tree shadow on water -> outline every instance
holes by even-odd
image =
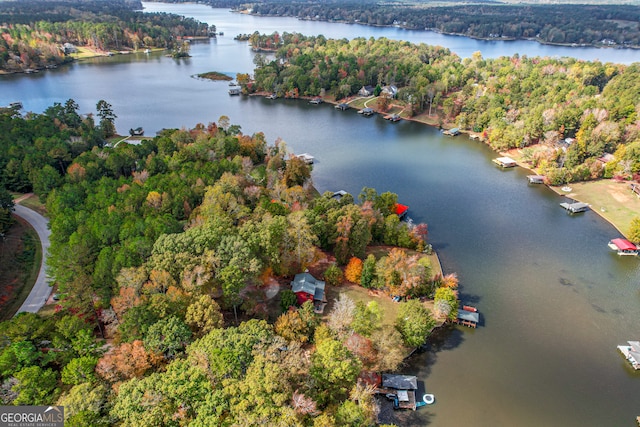
[[[405,362],[405,371],[413,375],[417,375],[420,379],[424,379],[430,375],[432,366],[436,363],[439,352],[443,351],[452,350],[461,345],[464,340],[463,332],[460,328],[453,325],[447,324],[435,330],[428,338],[427,343],[417,349]]]

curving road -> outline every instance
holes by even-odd
[[[48,285],[45,268],[48,251],[50,244],[49,238],[50,234],[48,227],[48,220],[37,212],[16,203],[14,214],[27,221],[37,232],[42,248],[42,261],[37,279],[30,293],[16,314],[23,312],[27,312],[36,313],[45,304],[53,289]]]

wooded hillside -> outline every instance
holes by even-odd
[[[59,300],[51,316],[24,313],[0,325],[0,399],[4,405],[65,405],[66,426],[289,425],[293,426],[374,425],[377,416],[372,387],[356,381],[361,372],[397,370],[409,348],[423,344],[435,323],[434,314],[443,319],[457,314],[456,275],[435,275],[429,259],[420,251],[426,248],[427,225],[410,226],[395,215],[396,195],[364,188],[356,204],[352,195],[314,194],[310,166],[288,151],[283,140],[269,146],[263,134],[245,135],[223,115],[217,122],[187,130],[168,129],[134,146],[122,141],[114,148],[104,137],[111,134],[116,116],[104,100],[97,102],[98,125],[91,116],[80,116],[73,99],[38,114],[21,115],[16,109],[0,109],[0,183],[12,190],[35,191],[45,201],[51,228],[49,269]],[[303,302],[290,288],[292,278],[310,266],[318,279],[326,281],[326,293],[337,296],[346,277],[365,295],[368,288],[385,295],[386,310],[381,299],[357,302],[344,295],[334,300],[321,318],[323,300]],[[391,245],[385,253],[366,254],[371,244]],[[419,298],[435,299],[436,313],[432,313]],[[391,303],[390,294],[407,301]],[[332,260],[336,260],[315,268],[318,260]]]
[[[364,86],[377,87],[378,94],[383,86],[398,86],[396,99],[391,101],[402,105],[408,117],[419,114],[438,115],[440,123],[478,133],[496,150],[537,146],[524,152],[534,167],[540,167],[553,184],[614,176],[634,180],[640,169],[640,159],[636,152],[640,143],[639,111],[640,85],[638,64],[627,66],[618,64],[582,61],[569,58],[544,58],[519,56],[484,59],[479,52],[463,60],[445,48],[385,39],[363,38],[336,40],[285,33],[268,36],[254,34],[249,37],[250,43],[274,51],[275,59],[258,58],[254,85],[246,85],[246,91],[262,91],[317,96],[323,91],[337,99],[353,96]],[[599,160],[606,153],[614,157],[607,160],[606,167]]]
[[[18,72],[30,69],[35,70],[57,65],[71,60],[69,55],[78,47],[87,47],[98,53],[105,53],[111,50],[118,51],[127,51],[148,48],[173,48],[179,44],[178,39],[182,37],[208,36],[208,25],[191,19],[169,14],[152,14],[137,12],[133,8],[141,8],[141,4],[137,2],[58,1],[47,2],[31,0],[17,2],[0,2],[0,72]]]

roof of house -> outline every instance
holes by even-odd
[[[597,159],[598,160],[604,163],[607,163],[616,159],[614,155],[609,153],[606,153]]]
[[[325,282],[315,279],[311,274],[304,272],[306,273],[300,273],[296,275],[291,283],[292,287],[292,290],[294,293],[303,292],[314,296],[314,300],[324,300]]]
[[[398,92],[398,88],[394,85],[383,86],[382,90],[384,93],[388,93],[394,95]]]
[[[625,239],[619,238],[615,238],[617,239],[612,239],[611,242],[612,243],[621,250],[636,250],[638,249],[636,245]],[[640,347],[639,345],[639,349],[640,351]]]
[[[382,377],[382,387],[387,388],[393,388],[399,390],[417,390],[417,377],[409,375],[383,374]]]

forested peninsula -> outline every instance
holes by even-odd
[[[323,94],[339,101],[357,95],[363,87],[370,86],[372,95],[380,95],[375,105],[380,112],[386,112],[393,106],[404,117],[430,117],[441,126],[454,127],[476,134],[497,151],[519,149],[525,161],[545,175],[549,183],[555,185],[600,178],[638,180],[640,170],[640,132],[637,101],[640,97],[640,67],[563,58],[557,59],[520,56],[484,59],[479,52],[463,60],[446,48],[385,39],[336,40],[291,33],[264,35],[255,33],[248,38],[253,47],[272,51],[276,59],[258,58],[254,81],[245,83],[245,92],[265,91],[287,96],[317,96]]]
[[[317,194],[312,186],[311,166],[289,151],[281,139],[270,146],[262,133],[246,135],[224,115],[216,123],[198,124],[192,129],[167,129],[137,144],[113,143],[116,115],[107,101],[97,101],[96,114],[80,115],[75,100],[51,106],[41,114],[21,114],[19,108],[0,108],[0,193],[34,191],[45,204],[51,230],[49,269],[56,295],[55,309],[43,314],[24,313],[0,324],[0,396],[3,405],[65,405],[66,426],[214,425],[375,426],[377,410],[372,384],[357,379],[366,373],[396,371],[410,350],[424,343],[433,326],[457,315],[456,274],[442,275],[438,263],[429,256],[426,224],[410,225],[396,215],[397,195],[364,188],[356,201],[352,195]],[[304,271],[325,282],[323,298],[292,292],[292,279]]]
[[[457,1],[449,1],[436,4],[425,2],[371,2],[359,0],[342,0],[299,2],[276,0],[262,0],[251,2],[244,0],[204,0],[203,3],[216,7],[226,7],[254,15],[295,17],[307,20],[317,20],[379,26],[393,26],[415,30],[427,30],[475,38],[497,40],[528,39],[550,44],[569,45],[584,45],[604,47],[640,47],[640,28],[637,24],[640,17],[640,6],[634,5],[573,4],[518,4],[496,1],[467,4]],[[181,2],[184,0],[168,0],[168,2]]]
[[[141,49],[181,49],[181,39],[189,37],[207,37],[210,30],[208,25],[189,18],[167,14],[152,14],[140,12],[142,5],[139,1],[115,0],[107,2],[72,0],[49,1],[25,0],[17,2],[0,2],[0,73],[31,72],[46,68],[52,68],[72,60],[82,48],[94,55],[103,55],[113,52],[129,52]]]

